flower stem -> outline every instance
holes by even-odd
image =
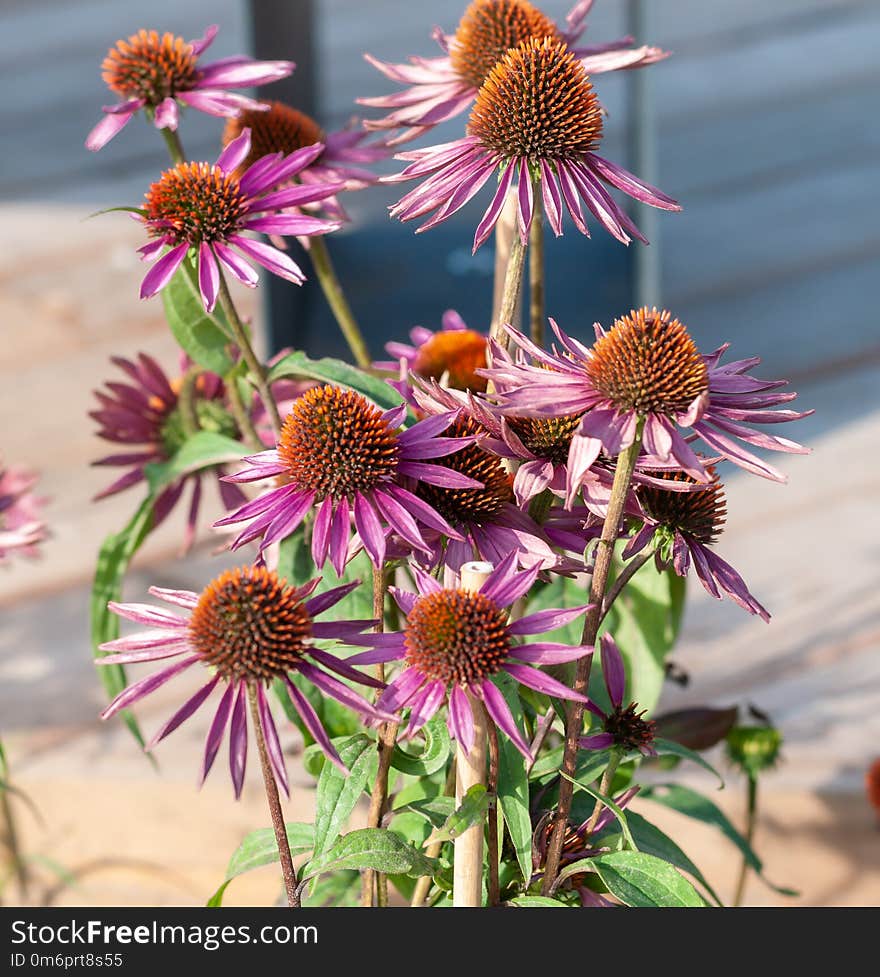
[[[262,450],[264,446],[258,434],[252,419],[242,399],[238,384],[238,368],[234,367],[224,378],[225,387],[228,395],[230,408],[240,433],[256,451]]]
[[[252,721],[254,728],[268,804],[279,853],[287,899],[289,908],[300,908],[300,899],[298,892],[296,872],[293,863],[277,786],[267,749],[259,710],[256,686],[248,681],[247,690]]]
[[[416,883],[411,902],[411,908],[419,908],[423,907],[431,887],[433,880],[431,876],[420,876]],[[443,796],[454,796],[456,777],[456,767],[454,756],[447,775]],[[427,848],[425,853],[428,858],[437,858],[442,850],[443,841],[437,841],[432,843]]]
[[[641,444],[643,423],[640,419],[633,443],[618,456],[609,504],[597,549],[590,590],[590,603],[592,607],[586,615],[582,639],[582,645],[594,645],[601,620],[603,604],[614,547]],[[566,737],[561,770],[568,776],[561,778],[558,803],[554,818],[555,823],[548,851],[542,891],[546,896],[552,891],[559,868],[566,826],[571,808],[574,787],[571,780],[576,772],[576,759],[579,737],[582,729],[584,706],[579,702],[572,702],[567,712]],[[578,661],[574,690],[585,695],[588,688],[591,656],[586,656]]]
[[[757,807],[757,777],[749,774],[748,781],[747,810],[747,818],[745,839],[751,850],[756,823]],[[747,859],[743,856],[732,906],[737,908],[742,905],[749,866]]]
[[[239,316],[232,300],[222,268],[219,272],[219,287],[218,300],[232,330],[235,341],[239,348],[266,409],[269,413],[276,435],[280,434],[282,424],[277,405],[272,397],[265,368],[256,356],[247,334],[247,329]]]
[[[614,748],[611,752],[608,764],[602,776],[599,789],[600,793],[607,797],[610,796],[613,779],[623,755],[621,749]],[[604,805],[602,800],[597,799],[592,813],[584,830],[589,837],[594,831]]]
[[[3,834],[0,838],[8,852],[12,872],[17,879],[20,896],[26,901],[28,895],[30,876],[27,862],[21,851],[16,822],[13,810],[9,801],[10,791],[4,787],[0,785],[0,821],[3,827]]]
[[[183,375],[178,398],[181,410],[180,417],[184,432],[187,437],[191,437],[199,431],[200,426],[195,404],[195,390],[197,381],[202,371],[199,366],[193,365],[188,368]]]
[[[509,193],[503,206],[501,214],[495,228],[495,256],[492,312],[490,322],[497,323],[500,318],[501,305],[504,288],[504,281],[510,253],[511,246],[514,235],[518,233],[517,226],[518,205],[515,194]]]
[[[526,248],[517,230],[513,236],[505,276],[501,302],[497,321],[493,320],[490,334],[504,349],[508,349],[510,344],[510,337],[501,327],[507,324],[513,324],[520,298],[525,264]]]
[[[493,907],[500,905],[499,860],[499,849],[497,799],[499,768],[499,749],[497,727],[487,714],[486,723],[488,740],[489,766],[487,789],[489,800],[487,815],[488,900],[488,906]]]
[[[607,592],[603,600],[600,618],[600,623],[604,619],[614,602],[631,579],[654,555],[650,552],[639,554],[626,563],[623,569]]]
[[[367,827],[376,828],[380,826],[387,802],[389,773],[399,724],[388,722],[379,726],[377,747],[379,759],[376,778],[373,785],[367,823]],[[361,894],[361,905],[366,907],[387,905],[387,877],[370,869],[364,871]],[[384,566],[380,568],[373,567],[373,614],[377,621],[374,629],[377,634],[384,630],[384,608],[387,589],[387,578]],[[385,681],[384,663],[377,663],[374,676],[381,682]]]
[[[545,273],[544,250],[544,226],[542,218],[542,200],[540,192],[534,195],[534,208],[530,230],[529,243],[530,334],[533,341],[539,346],[543,346],[544,336]]]
[[[322,236],[311,237],[309,252],[315,272],[326,299],[346,340],[358,366],[369,369],[372,362],[366,343],[345,295],[331,260],[330,253]]]
[[[166,128],[160,129],[166,144],[170,156],[175,165],[185,162],[185,156],[181,141],[176,131]]]

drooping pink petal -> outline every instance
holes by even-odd
[[[238,691],[232,712],[229,740],[229,766],[236,799],[240,797],[242,791],[246,766],[247,748],[248,744],[247,723],[246,682],[241,680],[238,684]]]
[[[505,663],[501,667],[522,684],[544,694],[575,701],[586,702],[586,697],[548,675],[528,666],[510,663]]]
[[[153,265],[143,280],[140,289],[140,299],[150,298],[167,285],[185,258],[189,249],[189,244],[185,242],[171,249]]]
[[[198,655],[191,655],[150,675],[129,686],[117,695],[101,714],[101,719],[107,719],[145,696],[150,694],[178,674],[200,659]]]
[[[625,693],[625,672],[622,656],[619,649],[611,635],[605,633],[600,640],[602,670],[605,683],[613,707],[619,708],[622,704]]]
[[[179,120],[179,112],[177,104],[174,98],[169,96],[162,100],[156,108],[154,116],[154,123],[156,128],[174,131],[178,128]]]
[[[482,699],[487,711],[492,719],[528,761],[532,760],[531,749],[516,724],[512,714],[502,694],[490,680],[486,679],[474,686],[474,690]]]
[[[285,763],[277,730],[262,682],[256,685],[258,710],[266,744],[268,754],[277,779],[288,798],[290,793]]]
[[[345,775],[350,774],[332,743],[317,714],[307,699],[297,687],[289,679],[285,677],[286,688],[292,702],[306,728],[325,754]]]
[[[450,736],[455,739],[465,752],[469,753],[473,748],[475,737],[474,719],[472,709],[466,693],[457,683],[452,684],[449,695],[447,723]]]
[[[217,159],[216,164],[224,174],[232,173],[244,162],[251,150],[251,128],[245,127],[239,135],[228,143]]]
[[[219,674],[200,689],[177,710],[174,714],[157,732],[146,746],[146,750],[151,750],[163,739],[176,729],[187,719],[194,714],[201,705],[209,696],[220,680]]]
[[[212,312],[216,303],[219,287],[219,271],[216,260],[208,243],[202,242],[199,247],[198,273],[199,287],[204,307],[207,312]]]

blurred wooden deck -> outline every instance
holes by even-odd
[[[661,186],[684,203],[683,215],[661,215],[664,297],[705,348],[730,339],[734,355],[762,355],[767,375],[792,376],[804,406],[818,411],[790,433],[816,447],[812,456],[779,460],[792,479],[788,488],[735,474],[729,482],[729,531],[718,546],[775,614],[769,628],[691,587],[683,640],[674,658],[692,673],[690,689],[670,688],[666,704],[753,702],[771,712],[787,734],[786,761],[768,785],[775,836],[791,841],[767,866],[774,880],[801,885],[805,904],[876,903],[880,896],[876,835],[860,792],[863,770],[880,742],[880,611],[877,532],[880,335],[875,297],[880,239],[876,188],[880,147],[876,115],[880,4],[853,0],[740,0],[736,3],[668,0],[656,9],[654,40],[676,55],[653,70]],[[89,798],[93,793],[126,827],[139,818],[138,853],[161,850],[158,825],[192,803],[201,833],[227,794],[221,778],[193,801],[199,725],[162,757],[165,780],[154,779],[123,732],[96,723],[101,700],[88,652],[87,591],[99,538],[121,526],[135,500],[130,494],[94,505],[88,500],[108,479],[88,464],[102,449],[87,418],[93,388],[111,376],[108,356],[147,350],[171,365],[174,355],[157,302],[138,303],[137,232],[121,214],[82,222],[95,207],[136,201],[163,163],[161,141],[138,120],[97,156],[81,145],[106,98],[97,68],[108,44],[144,25],[193,36],[218,21],[217,57],[248,49],[244,4],[235,0],[135,3],[131,0],[7,0],[0,8],[0,122],[7,137],[0,165],[0,399],[0,457],[41,469],[53,532],[42,561],[0,569],[0,730],[22,782],[51,814],[49,829],[28,828],[32,842],[64,860],[98,846]],[[339,249],[350,264],[363,263],[359,308],[374,346],[410,328],[409,305],[372,284],[386,248],[416,254],[422,270],[408,285],[430,326],[460,295],[462,308],[483,308],[491,262],[467,259],[475,209],[444,233],[416,238],[384,216],[389,194],[379,190],[353,197],[354,228],[340,236]],[[360,51],[391,59],[432,50],[421,8],[395,0],[361,3],[321,0],[318,33],[322,121],[331,127],[346,122],[356,94],[387,91]],[[202,854],[182,827],[172,845],[189,854],[183,870],[197,882],[185,896],[130,885],[86,890],[94,900],[196,899],[221,872],[239,831],[263,816],[258,792],[252,789]],[[562,324],[584,331],[593,319],[591,266],[621,277],[622,248],[570,234],[548,244],[548,256],[572,279]],[[199,586],[217,564],[206,541],[193,564],[175,561],[180,524],[174,523],[149,544],[129,585],[133,600],[152,582]],[[600,94],[610,112],[606,151],[615,159],[623,153],[624,78],[602,80]],[[215,156],[219,122],[194,114],[185,123],[192,155]],[[591,20],[591,37],[602,40],[622,34],[621,2],[599,0]],[[835,833],[841,847],[824,849],[825,874],[811,881],[805,867],[817,845]],[[437,0],[430,15],[447,29],[455,24],[465,0]],[[686,851],[710,874],[716,848],[697,833]],[[142,710],[150,729],[169,704],[159,699]],[[447,283],[430,291],[435,267],[447,269]],[[569,4],[546,0],[546,12],[561,18]],[[805,802],[805,791],[847,799]],[[245,310],[260,316],[250,292]],[[755,900],[776,900],[758,886]]]

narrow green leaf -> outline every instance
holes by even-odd
[[[315,858],[303,869],[301,881],[307,881],[319,875],[344,869],[363,869],[370,868],[388,875],[404,874],[413,876],[430,875],[440,866],[437,860],[429,858],[409,844],[393,831],[376,828],[364,828],[349,833],[339,838],[331,848]]]
[[[167,322],[177,342],[195,363],[221,376],[225,375],[234,365],[226,349],[232,341],[232,334],[219,308],[209,314],[204,309],[198,285],[196,269],[189,260],[185,260],[161,294]]]
[[[566,904],[554,899],[548,897],[535,895],[522,895],[509,900],[505,903],[510,906],[526,908],[569,908]]]
[[[109,535],[102,545],[98,555],[90,601],[90,618],[93,655],[97,660],[106,654],[98,649],[100,645],[119,637],[119,617],[108,609],[108,602],[121,600],[122,582],[130,561],[149,533],[153,522],[153,496],[148,496],[141,504],[128,524],[118,533]],[[127,686],[124,668],[119,665],[98,666],[97,671],[108,699],[112,700]],[[124,710],[121,715],[126,725],[141,746],[146,744],[131,710]]]
[[[234,878],[254,869],[279,860],[278,849],[273,828],[263,828],[250,832],[233,854],[228,865],[224,881],[205,905],[210,908],[221,907],[225,890]],[[298,822],[286,823],[286,829],[292,857],[312,850],[314,841],[314,829],[312,825]]]
[[[610,798],[591,787],[568,776],[564,772],[560,772],[561,776],[572,783],[576,789],[583,791],[598,800],[612,811],[620,824],[624,840],[628,848],[637,851],[637,846],[627,824],[627,816],[619,806]]]
[[[499,766],[497,790],[498,801],[516,856],[523,879],[528,882],[532,871],[532,827],[529,809],[529,786],[524,760],[519,751],[506,736],[499,736]],[[516,720],[522,714],[516,683],[512,680],[496,682]]]
[[[375,743],[365,734],[360,733],[333,743],[350,774],[346,775],[333,763],[325,762],[317,783],[314,849],[316,856],[322,855],[333,845],[358,801],[365,786],[375,778],[378,765],[378,756]]]
[[[454,797],[441,796],[409,802],[405,805],[405,809],[411,811],[425,819],[433,827],[439,829],[443,827],[454,812],[455,808]]]
[[[323,877],[316,882],[310,894],[303,894],[302,905],[307,908],[330,907],[353,907],[359,904],[361,876],[359,872],[352,870],[345,870]]]
[[[464,832],[473,826],[483,822],[489,806],[489,798],[485,786],[475,783],[464,795],[460,804],[446,820],[443,826],[428,838],[426,844],[445,841],[450,841],[461,836]]]
[[[300,351],[296,351],[287,355],[274,365],[269,372],[269,381],[272,382],[283,377],[306,378],[349,388],[361,393],[385,411],[397,407],[402,403],[402,398],[394,388],[384,381],[344,361],[332,358],[313,360]]]
[[[451,750],[451,745],[444,717],[437,715],[421,729],[426,741],[421,755],[412,754],[395,745],[390,765],[401,772],[416,776],[429,776],[445,766]]]
[[[724,780],[720,773],[699,754],[679,743],[661,738],[656,738],[653,744],[659,756],[671,755],[692,761],[700,766],[719,780],[719,790],[724,788]]]
[[[626,850],[599,855],[584,861],[600,878],[609,891],[626,905],[633,907],[705,907],[706,903],[692,885],[671,865],[661,859],[643,852]]]
[[[149,464],[144,467],[151,492],[155,495],[162,489],[176,480],[199,470],[232,461],[236,461],[249,452],[243,444],[216,432],[203,430],[190,437],[167,462]]]

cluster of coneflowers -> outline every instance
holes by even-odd
[[[215,479],[226,514],[215,523],[243,559],[197,592],[150,588],[163,605],[111,602],[110,610],[144,629],[101,644],[100,665],[159,665],[119,693],[102,715],[115,716],[187,670],[201,675],[196,687],[147,743],[150,749],[205,706],[212,710],[200,774],[207,777],[225,738],[235,795],[242,791],[249,740],[259,751],[291,906],[300,898],[275,786],[289,783],[272,701],[280,694],[333,764],[346,768],[316,709],[315,695],[332,698],[378,729],[380,774],[373,789],[370,827],[379,827],[388,805],[388,764],[397,739],[413,738],[439,713],[465,757],[485,724],[514,744],[530,769],[549,732],[564,746],[554,827],[536,848],[545,895],[550,893],[572,837],[585,843],[609,821],[608,808],[578,828],[570,824],[571,778],[584,751],[610,751],[606,781],[629,752],[653,753],[654,724],[627,696],[623,657],[610,633],[598,640],[603,618],[631,575],[650,559],[683,577],[693,570],[707,592],[770,619],[741,577],[714,549],[725,522],[725,495],[717,468],[724,461],[775,481],[784,477],[753,453],[753,447],[798,452],[801,446],[759,428],[805,415],[779,408],[795,396],[752,374],[755,358],[723,362],[726,347],[702,353],[673,313],[650,308],[626,311],[584,343],[551,319],[553,343],[542,345],[543,315],[527,336],[516,327],[525,251],[545,222],[558,236],[569,221],[585,236],[593,219],[621,243],[645,239],[612,192],[667,210],[681,210],[674,200],[600,154],[604,114],[592,79],[603,72],[647,66],[667,56],[661,49],[620,41],[583,47],[580,40],[592,2],[577,3],[562,29],[526,0],[474,0],[453,36],[434,32],[444,54],[399,64],[372,63],[404,89],[360,102],[391,111],[358,127],[330,134],[293,107],[231,92],[287,76],[294,64],[235,58],[203,63],[216,28],[196,42],[144,30],[110,49],[103,78],[122,101],[108,107],[86,144],[98,150],[140,112],[165,134],[174,164],[151,184],[135,214],[145,230],[143,299],[188,276],[201,301],[197,315],[228,339],[229,370],[221,377],[189,346],[173,376],[147,355],[113,360],[126,377],[97,392],[99,435],[122,449],[96,463],[125,469],[102,495],[132,487],[207,431],[241,445],[242,462],[209,460],[148,493],[151,527],[159,525],[190,486],[187,544],[198,530],[202,482]],[[324,238],[347,221],[343,195],[377,182],[367,165],[469,109],[464,135],[452,142],[398,153],[408,165],[386,181],[418,181],[390,212],[427,230],[451,216],[491,183],[491,198],[475,229],[474,248],[505,233],[510,251],[501,303],[487,335],[448,312],[441,331],[414,328],[411,344],[388,343],[389,361],[372,363],[335,278]],[[258,360],[227,283],[258,285],[258,267],[300,285],[307,277],[284,238],[301,242],[365,377],[387,377],[385,402],[356,381],[321,383],[321,373],[286,373]],[[216,162],[188,160],[177,132],[185,107],[227,118]],[[374,618],[352,620],[333,612],[362,581],[346,579],[348,564],[363,551],[373,568]],[[586,581],[577,607],[528,609],[529,594],[560,575]],[[289,580],[278,573],[279,547],[294,537],[307,544],[315,570],[309,579]],[[587,687],[594,647],[599,647],[608,705],[591,701]],[[535,723],[513,713],[500,679],[539,704]],[[548,633],[583,620],[579,643],[546,640]],[[616,589],[608,586],[614,546],[622,563]],[[378,883],[365,889],[365,904],[383,899]]]

